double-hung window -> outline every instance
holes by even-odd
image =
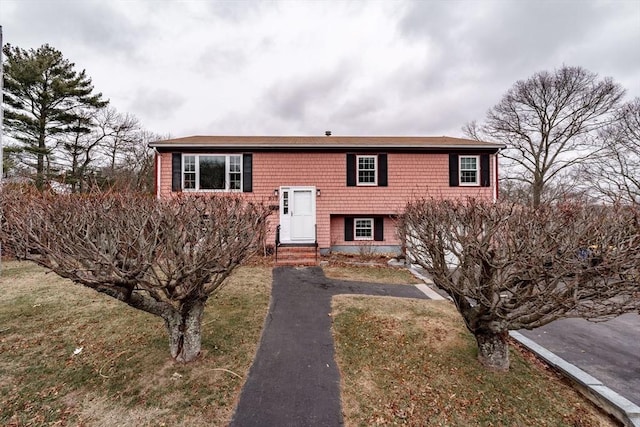
[[[461,186],[470,186],[479,185],[479,156],[459,156],[459,182]]]
[[[354,218],[354,240],[373,240],[373,233],[374,229],[373,218]]]
[[[377,156],[373,155],[357,155],[357,185],[367,186],[368,185],[373,186],[377,185]]]
[[[202,154],[184,154],[182,163],[183,167],[183,189],[188,190],[205,191],[209,190],[214,191],[241,191],[242,187],[242,155]]]

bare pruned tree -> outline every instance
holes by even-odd
[[[495,140],[506,143],[507,149],[501,153],[507,161],[505,165],[509,179],[523,182],[530,188],[532,204],[537,207],[545,198],[545,190],[548,184],[567,176],[569,171],[602,148],[595,139],[596,133],[615,119],[614,113],[624,93],[623,88],[609,78],[599,79],[598,75],[579,67],[564,66],[554,72],[542,71],[525,80],[517,81],[496,106],[490,109],[483,124],[469,123],[463,129],[466,134],[476,139]]]
[[[267,211],[262,205],[249,202],[237,196],[181,197],[164,201],[145,196],[130,194],[55,195],[40,193],[28,188],[18,189],[5,188],[0,194],[3,211],[3,221],[0,239],[18,258],[32,261],[51,270],[61,276],[117,299],[133,307],[161,317],[164,321],[169,335],[171,356],[178,362],[191,362],[199,355],[201,347],[201,320],[208,297],[218,290],[235,268],[257,250],[265,232]]]
[[[148,146],[150,142],[163,139],[163,137],[157,134],[148,131],[140,130],[134,134],[120,145],[118,159],[113,168],[108,169],[109,182],[109,186],[113,188],[150,193],[154,192],[155,180],[154,173],[155,169],[153,149]]]
[[[535,209],[529,206],[503,202],[495,204],[471,199],[464,201],[421,200],[408,203],[399,228],[405,240],[408,256],[428,271],[435,283],[451,297],[478,344],[478,359],[486,367],[497,370],[509,370],[508,330],[536,328],[562,317],[582,317],[594,320],[602,320],[640,307],[639,283],[640,279],[640,211],[634,206],[591,206],[578,203],[567,203],[556,205],[542,205]]]
[[[620,201],[629,203],[640,204],[640,98],[635,98],[634,100],[624,104],[618,113],[617,120],[600,131],[600,137],[604,144],[604,149],[581,169],[580,177],[582,182],[587,182],[591,189],[595,189],[599,195],[610,201]]]

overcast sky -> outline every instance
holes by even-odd
[[[49,43],[93,78],[94,85],[118,111],[135,114],[148,130],[175,137],[201,134],[276,135],[319,135],[330,129],[336,135],[439,135],[462,136],[461,127],[470,120],[480,119],[517,80],[565,65],[582,66],[602,76],[610,76],[627,89],[627,100],[640,95],[640,0],[597,1],[587,0],[555,1],[310,1],[28,0],[0,0],[0,23],[3,27],[4,42],[27,49]]]

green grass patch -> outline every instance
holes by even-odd
[[[389,298],[353,296],[337,296],[333,303],[333,329],[336,345],[337,361],[341,372],[343,409],[347,426],[399,425],[420,426],[587,426],[616,425],[568,385],[556,374],[526,359],[516,350],[511,351],[511,370],[507,373],[489,372],[480,366],[476,359],[476,343],[453,306],[446,301],[424,301]]]
[[[223,289],[209,300],[203,320],[203,355],[199,360],[187,366],[173,363],[170,358],[167,337],[162,319],[131,308],[113,299],[60,278],[30,263],[3,262],[0,288],[0,425],[217,425],[227,424],[256,350],[269,301],[272,270],[268,267],[244,267],[237,270]]]

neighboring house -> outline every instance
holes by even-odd
[[[497,153],[504,145],[447,137],[421,137],[265,136],[194,136],[153,142],[149,145],[156,149],[156,189],[158,197],[170,197],[175,193],[238,192],[269,205],[272,210],[268,243],[275,243],[277,233],[282,244],[317,244],[323,254],[333,251],[344,252],[360,252],[364,250],[375,252],[398,253],[401,249],[393,217],[401,212],[409,199],[422,197],[451,198],[472,197],[495,200],[498,194],[497,181],[498,170]]]

